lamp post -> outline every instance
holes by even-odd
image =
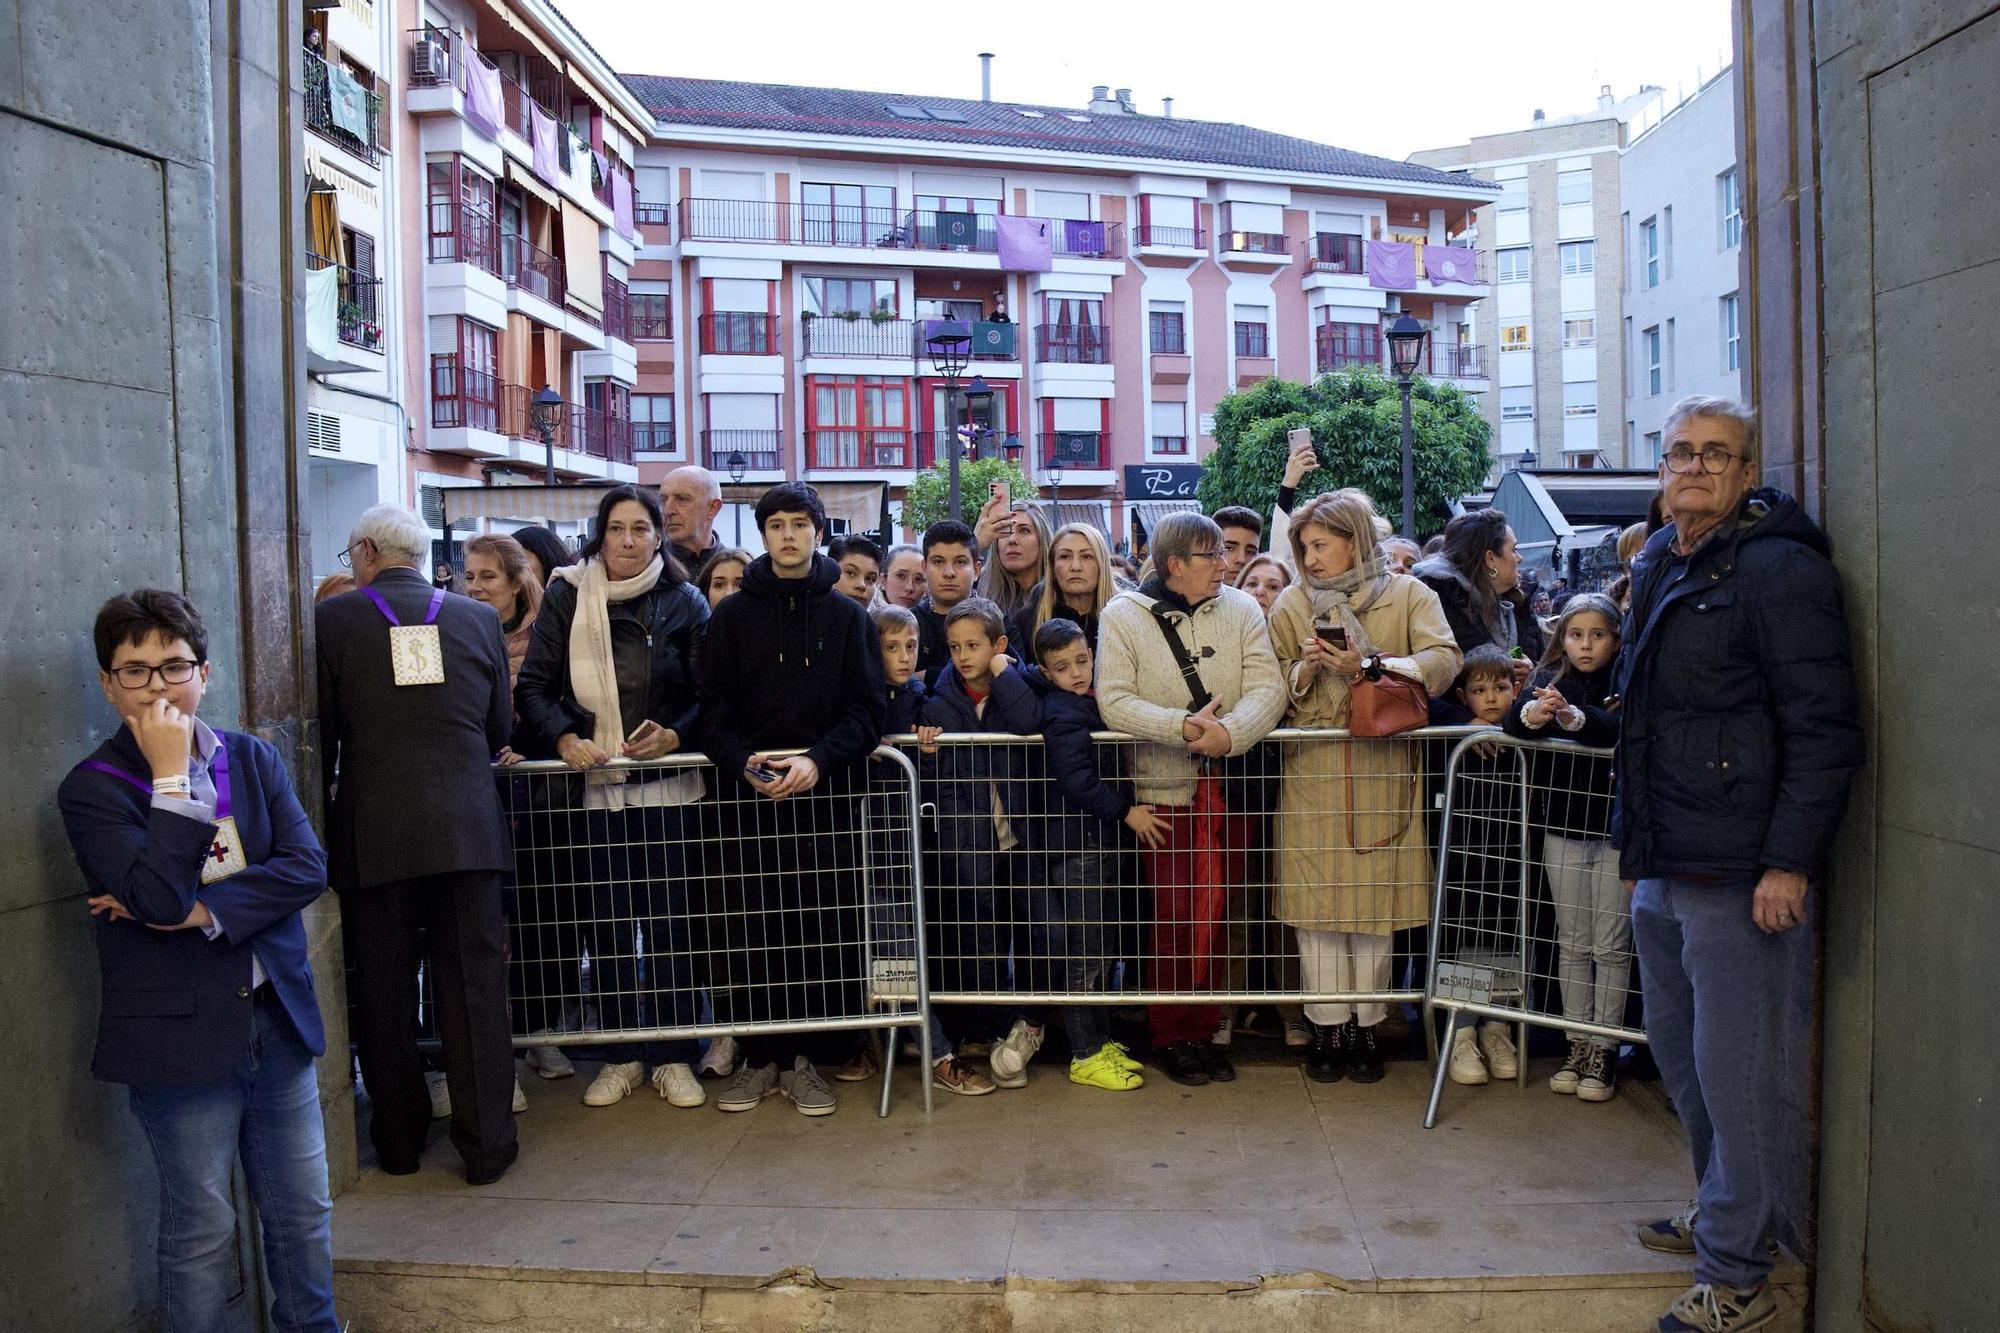
[[[961,452],[958,436],[958,379],[969,361],[971,334],[964,324],[949,323],[927,339],[934,368],[946,381],[947,430],[948,438],[948,515],[955,520],[961,516],[960,474]]]
[[[546,484],[552,487],[557,484],[554,454],[554,439],[564,401],[547,383],[531,397],[530,416],[531,424],[540,436],[546,451]]]
[[[733,486],[740,486],[747,469],[747,460],[740,451],[732,451],[728,457],[725,466]],[[735,513],[734,523],[735,531],[735,545],[739,550],[742,546],[741,531],[741,501],[740,496],[732,503]]]
[[[1414,465],[1411,414],[1412,378],[1420,361],[1427,333],[1426,326],[1405,312],[1390,327],[1387,333],[1393,370],[1397,378],[1401,402],[1402,535],[1413,542],[1416,538],[1414,492]]]
[[[1062,527],[1060,511],[1060,489],[1064,474],[1064,464],[1059,447],[1051,456],[1047,472],[1051,488],[1051,529]]]

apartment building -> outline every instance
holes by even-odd
[[[1656,465],[1661,452],[1663,420],[1672,403],[1691,393],[1743,397],[1744,304],[1739,294],[1744,210],[1736,148],[1733,71],[1727,68],[1632,139],[1620,159],[1620,241],[1625,258],[1623,339],[1626,361],[1623,425],[1627,458],[1632,466]]]
[[[837,525],[871,530],[917,472],[956,449],[1015,455],[1040,485],[1060,485],[1063,519],[1095,522],[1116,541],[1143,544],[1146,522],[1190,500],[1221,396],[1274,375],[1301,380],[1324,370],[1384,362],[1383,324],[1406,311],[1432,326],[1426,370],[1480,393],[1491,370],[1467,312],[1489,293],[1486,272],[1460,239],[1496,187],[1448,170],[1378,158],[1242,126],[1139,112],[1128,91],[1100,87],[1078,108],[625,74],[648,119],[636,162],[640,246],[628,283],[638,372],[631,410],[639,473],[648,480],[693,460],[739,482],[726,492],[739,505],[780,479],[807,478],[823,491]],[[972,335],[967,405],[956,414],[930,342],[943,325]]]
[[[1627,465],[1623,434],[1624,367],[1619,328],[1626,248],[1621,233],[1620,152],[1631,137],[1659,118],[1662,90],[1650,86],[1622,101],[1603,87],[1593,112],[1551,119],[1538,110],[1529,128],[1411,154],[1410,162],[1466,172],[1497,185],[1499,196],[1478,210],[1471,241],[1494,280],[1493,300],[1482,302],[1474,317],[1474,343],[1494,348],[1495,391],[1483,400],[1502,466],[1582,467]]]

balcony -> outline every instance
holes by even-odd
[[[671,227],[672,209],[668,204],[637,202],[634,206],[635,221],[640,225],[648,226]]]
[[[1037,327],[1036,364],[1064,364],[1107,365],[1111,363],[1111,337],[1108,325],[1043,325]]]
[[[1484,348],[1478,344],[1448,342],[1434,343],[1426,341],[1424,372],[1445,378],[1468,379],[1481,379],[1488,375]]]
[[[635,445],[634,424],[630,420],[611,415],[604,410],[573,403],[569,409],[569,448],[587,456],[608,462],[632,465]]]
[[[1053,250],[1056,255],[1077,258],[1114,260],[1123,257],[1122,224],[1111,222],[1085,222],[1051,218]]]
[[[805,356],[839,358],[912,359],[917,355],[918,322],[893,317],[878,319],[868,313],[851,317],[842,314],[801,317]]]
[[[314,271],[331,267],[338,270],[337,334],[340,342],[371,352],[381,352],[382,330],[380,315],[380,278],[370,274],[364,274],[323,256],[308,253],[307,268]]]
[[[427,209],[429,228],[429,261],[436,263],[467,263],[498,277],[502,274],[497,229],[492,215],[467,210],[455,202],[432,202]]]
[[[1205,243],[1205,232],[1200,227],[1174,227],[1143,224],[1135,227],[1135,245],[1140,250],[1168,248],[1173,249],[1201,249]]]
[[[630,333],[632,341],[673,341],[673,318],[670,296],[666,293],[640,293],[632,296],[628,291]]]
[[[701,462],[715,472],[726,473],[730,470],[730,459],[733,454],[741,454],[745,469],[751,471],[774,471],[782,468],[783,433],[775,429],[718,429],[701,431]]]
[[[1324,327],[1317,330],[1315,335],[1316,369],[1320,374],[1363,368],[1378,370],[1383,369],[1383,345],[1379,329],[1363,325],[1359,333]]]
[[[331,64],[314,54],[303,54],[305,119],[308,128],[373,166],[384,149],[378,140],[381,98],[344,67]]]
[[[698,317],[700,352],[707,355],[775,356],[780,354],[777,317],[769,314],[746,312],[712,312]]]
[[[501,236],[501,275],[509,286],[528,293],[560,309],[564,302],[566,289],[563,262],[517,233]]]
[[[607,338],[612,338],[628,343],[633,342],[629,292],[627,285],[623,282],[612,278],[607,273],[604,279],[604,302],[602,326]]]
[[[499,434],[503,405],[510,390],[518,390],[519,386],[504,385],[488,372],[462,369],[453,354],[435,354],[431,360],[431,426],[443,429],[474,429]]]
[[[1304,252],[1307,272],[1366,276],[1364,239],[1361,235],[1338,233],[1317,233],[1304,244]]]
[[[634,450],[644,452],[673,453],[677,448],[675,427],[672,421],[664,422],[632,422]]]
[[[1256,256],[1259,260],[1281,264],[1290,263],[1290,242],[1284,234],[1246,231],[1231,231],[1219,234],[1218,241],[1220,253],[1233,258]]]
[[[916,434],[908,430],[868,428],[822,429],[807,433],[808,467],[815,470],[911,470],[914,466]]]
[[[841,248],[987,254],[997,253],[997,227],[991,215],[945,210],[905,210],[883,206],[784,203],[694,198],[680,201],[681,240],[695,242],[728,242]],[[1053,254],[1073,258],[1116,259],[1122,254],[1122,227],[1116,223],[1095,223],[1050,219]],[[664,205],[641,205],[641,222],[654,220],[642,210],[657,209],[664,222]]]
[[[1108,469],[1111,452],[1109,433],[1100,431],[1086,432],[1057,431],[1053,435],[1044,437],[1043,468],[1060,466],[1066,469],[1084,471]]]
[[[567,176],[572,170],[572,134],[567,125],[552,113],[542,101],[532,96],[515,80],[502,73],[500,77],[502,92],[503,123],[532,146],[533,142],[530,108],[540,111],[543,116],[555,124],[555,138],[560,171]]]

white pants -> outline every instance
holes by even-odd
[[[1608,842],[1572,838],[1548,832],[1545,836],[1545,864],[1556,921],[1559,978],[1565,1020],[1609,1026],[1623,1026],[1633,958],[1630,907],[1617,873],[1617,854]],[[1604,1047],[1617,1045],[1610,1037],[1587,1038]],[[1569,1032],[1572,1040],[1584,1034]]]
[[[1297,928],[1303,987],[1308,992],[1363,992],[1388,990],[1391,977],[1393,936],[1317,929]],[[1304,1014],[1314,1023],[1324,1026],[1342,1025],[1353,1016],[1361,1027],[1372,1027],[1382,1022],[1387,1012],[1384,1003],[1307,1003]]]

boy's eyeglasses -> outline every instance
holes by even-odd
[[[1719,475],[1742,456],[1721,447],[1713,445],[1705,447],[1698,453],[1688,446],[1682,445],[1668,450],[1664,456],[1664,462],[1669,471],[1676,474],[1691,473],[1698,458],[1703,471],[1711,475]]]
[[[111,673],[123,688],[136,690],[148,687],[156,673],[168,685],[185,684],[193,678],[199,663],[188,659],[171,659],[156,666],[139,663],[127,663],[114,668]]]

